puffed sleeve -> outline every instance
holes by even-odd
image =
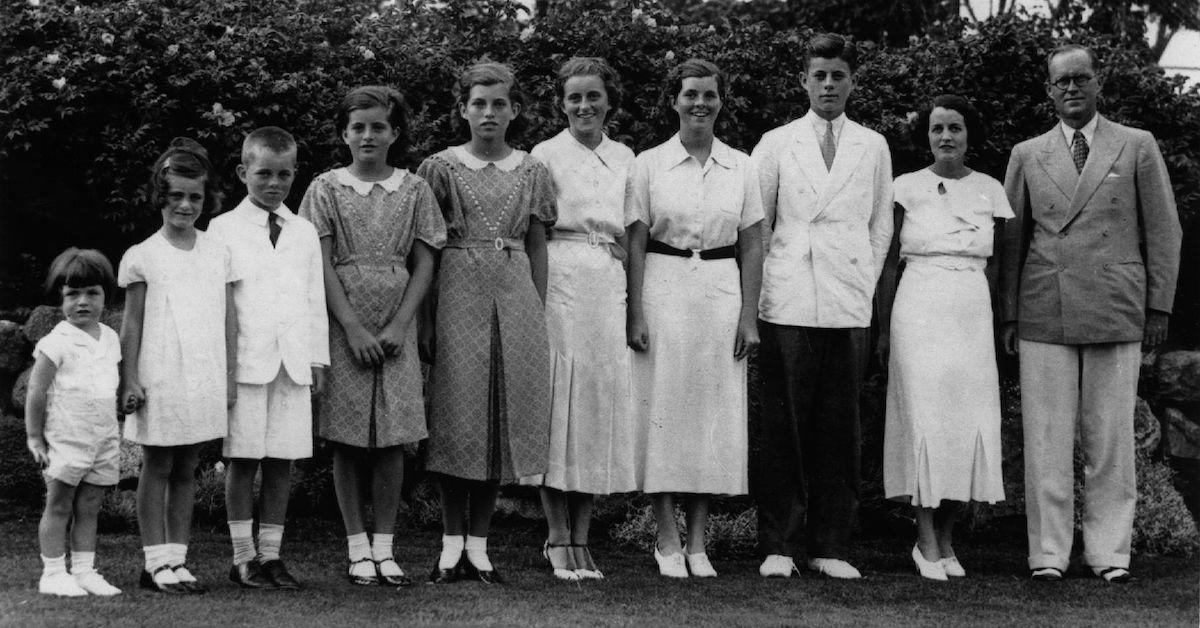
[[[431,187],[424,179],[418,179],[413,197],[414,229],[414,237],[437,249],[443,248],[447,239],[446,225]]]
[[[306,191],[299,207],[298,213],[315,227],[319,238],[332,237],[336,234],[335,222],[332,218],[334,204],[331,188],[325,181],[325,176],[321,175],[312,181]]]
[[[118,286],[122,288],[126,288],[133,283],[146,282],[146,278],[142,252],[142,245],[138,244],[131,247],[124,254],[119,264],[118,277]]]
[[[531,159],[532,176],[529,213],[547,227],[553,225],[557,220],[557,207],[554,189],[551,177],[547,168],[541,162]]]
[[[755,164],[749,156],[742,155],[741,161],[743,193],[743,199],[739,231],[752,227],[763,220],[765,216],[759,177]]]
[[[1003,185],[998,181],[991,179],[989,182],[990,186],[989,195],[991,198],[993,206],[993,217],[1001,219],[1010,219],[1016,217],[1010,205]]]
[[[630,171],[626,188],[625,214],[624,219],[627,226],[635,222],[640,221],[649,226],[650,222],[650,197],[649,174],[649,157],[644,153],[636,157]]]

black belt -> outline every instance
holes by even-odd
[[[704,260],[727,259],[736,257],[736,250],[734,245],[731,245],[704,250],[693,250],[677,248],[656,240],[649,240],[646,249],[647,253],[653,253],[683,257],[692,257],[694,253],[698,253],[700,259]]]

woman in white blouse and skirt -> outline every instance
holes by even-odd
[[[552,411],[547,474],[532,479],[540,485],[549,534],[542,551],[558,579],[603,578],[587,547],[594,495],[637,491],[634,427],[630,411],[630,352],[624,340],[626,285],[624,266],[624,205],[627,176],[635,156],[629,148],[608,138],[603,131],[610,114],[619,107],[621,94],[618,73],[601,58],[571,58],[560,68],[557,83],[558,104],[568,120],[568,129],[534,147],[531,154],[548,168],[554,183],[558,217],[548,243],[548,271],[546,317],[552,360]]]
[[[969,143],[982,144],[982,125],[976,112],[963,97],[948,95],[936,97],[920,116],[912,136],[929,147],[935,162],[925,169],[899,176],[894,183],[899,256],[907,262],[891,310],[888,344],[890,349],[884,454],[885,496],[913,504],[919,534],[911,555],[921,576],[937,580],[966,575],[952,548],[952,533],[959,503],[973,501],[993,503],[1003,500],[1000,441],[1000,405],[989,282],[984,272],[994,248],[995,223],[1013,216],[1001,183],[964,165]],[[887,281],[879,294],[886,311],[891,301]],[[897,261],[894,244],[887,266],[891,272]]]
[[[633,360],[634,415],[640,429],[641,489],[651,497],[657,525],[655,556],[662,576],[717,576],[705,553],[705,531],[710,495],[747,493],[747,402],[746,359],[759,344],[756,322],[762,263],[761,225],[763,211],[756,173],[749,156],[715,139],[713,127],[726,95],[726,79],[717,67],[709,62],[692,58],[670,71],[663,92],[666,103],[678,117],[679,133],[666,142],[639,155],[635,161],[626,208],[630,244],[627,340],[635,352]],[[675,520],[673,493],[684,493],[688,545],[682,548]]]

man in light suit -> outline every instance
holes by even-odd
[[[759,552],[765,557],[759,574],[769,577],[788,577],[795,569],[794,559],[805,549],[809,568],[834,578],[859,578],[859,571],[847,561],[849,533],[854,522],[858,499],[860,435],[858,399],[865,365],[873,295],[893,233],[891,160],[885,138],[846,118],[844,109],[855,84],[857,53],[854,43],[838,35],[815,35],[805,48],[803,84],[811,106],[804,117],[766,133],[752,154],[759,173],[769,248],[765,258],[760,306],[762,413],[751,426],[750,487],[758,507]]]
[[[1100,87],[1097,58],[1089,48],[1066,44],[1047,55],[1048,80],[1046,88],[1061,121],[1044,134],[1014,147],[1005,177],[1006,192],[1016,217],[1006,225],[1001,269],[1003,336],[1006,351],[1020,355],[1029,567],[1034,580],[1060,580],[1068,566],[1073,536],[1073,448],[1077,424],[1086,461],[1084,471],[1083,558],[1095,574],[1110,582],[1129,581],[1130,545],[1136,498],[1133,421],[1142,345],[1151,348],[1165,339],[1176,284],[1181,233],[1169,179],[1154,137],[1148,132],[1119,125],[1096,113]]]

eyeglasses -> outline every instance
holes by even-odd
[[[1092,84],[1095,79],[1092,75],[1082,74],[1084,75],[1065,76],[1049,82],[1052,85],[1063,91],[1068,90],[1072,84],[1082,89]]]

